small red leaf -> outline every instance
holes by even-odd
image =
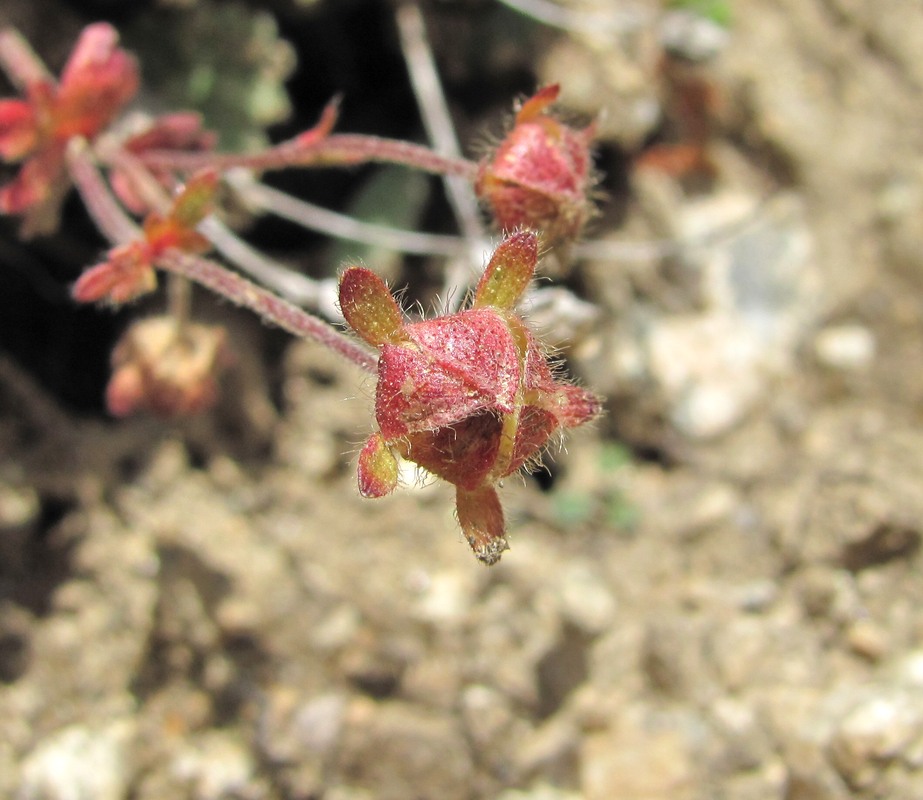
[[[541,116],[558,98],[560,91],[560,84],[551,84],[540,89],[531,97],[524,102],[517,113],[516,118],[517,123],[529,122]]]
[[[317,124],[313,127],[297,136],[294,142],[301,147],[309,147],[316,144],[326,138],[332,131],[336,123],[339,113],[339,108],[341,100],[340,96],[334,96],[325,107]]]
[[[150,263],[144,243],[134,242],[127,245],[116,248],[109,252],[109,260],[88,269],[79,277],[72,289],[72,296],[79,302],[90,302],[105,301],[117,304],[129,302],[144,294],[154,290],[157,284],[156,275]]]

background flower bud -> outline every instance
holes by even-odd
[[[500,230],[530,229],[540,235],[545,245],[553,246],[575,240],[595,210],[589,198],[594,183],[591,168],[590,145],[594,132],[593,126],[580,130],[568,126],[547,111],[557,98],[560,86],[552,85],[542,89],[523,104],[516,116],[514,125],[494,153],[481,163],[475,188],[480,199],[489,208]]]
[[[106,400],[110,413],[116,416],[126,416],[145,409],[161,417],[187,416],[207,410],[218,397],[218,376],[228,360],[225,331],[219,327],[196,324],[179,325],[171,317],[153,317],[132,323],[116,347],[112,355],[113,373],[106,391]]]

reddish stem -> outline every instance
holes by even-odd
[[[92,159],[89,146],[85,139],[75,138],[69,142],[66,156],[70,175],[90,215],[100,231],[113,245],[120,245],[137,238],[141,235],[140,229],[115,200]]]
[[[253,311],[269,322],[296,336],[317,341],[368,372],[373,373],[377,370],[378,356],[339,331],[323,320],[308,313],[208,259],[172,251],[156,262],[158,267],[174,274],[182,275],[237,304]]]
[[[478,165],[465,159],[442,156],[421,145],[373,136],[345,134],[336,134],[306,144],[294,139],[259,153],[249,154],[199,153],[153,150],[138,154],[138,159],[150,169],[192,172],[205,168],[224,170],[236,167],[245,167],[259,171],[296,167],[344,166],[372,162],[382,162],[400,164],[434,174],[459,176],[474,181]]]
[[[31,85],[44,82],[53,82],[53,78],[42,61],[35,53],[29,44],[15,28],[9,27],[0,30],[0,66],[18,90],[24,91]]]

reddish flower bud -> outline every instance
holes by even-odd
[[[593,126],[582,130],[572,128],[548,113],[548,108],[558,97],[559,85],[552,85],[542,89],[523,104],[516,116],[514,125],[493,154],[481,163],[475,188],[479,197],[487,205],[500,229],[506,231],[526,228],[537,232],[547,245],[551,246],[575,240],[595,210],[589,198],[593,185],[590,151],[590,144],[594,134]]]
[[[73,286],[72,295],[76,301],[86,303],[105,301],[115,305],[120,305],[132,301],[156,288],[157,280],[151,261],[146,241],[137,241],[110,250],[105,261],[85,270]]]
[[[390,492],[398,482],[397,458],[404,458],[455,485],[458,520],[478,559],[487,564],[495,563],[506,548],[503,513],[495,489],[497,482],[538,458],[552,436],[563,428],[576,427],[599,414],[599,400],[587,391],[556,378],[543,351],[514,308],[533,275],[537,260],[538,242],[534,232],[522,232],[505,239],[496,250],[475,291],[473,307],[457,313],[413,323],[404,322],[397,303],[381,279],[364,267],[347,268],[340,281],[340,304],[347,321],[364,340],[380,349],[375,414],[379,430],[369,440],[359,457],[359,484],[362,495],[378,498]]]
[[[172,151],[182,153],[206,152],[212,149],[217,142],[217,134],[203,128],[201,115],[193,112],[179,112],[161,116],[153,120],[147,128],[125,140],[121,145],[124,150],[138,157],[153,151]],[[144,198],[138,191],[130,175],[117,166],[110,170],[109,177],[113,190],[126,207],[137,215],[143,215],[151,210]],[[177,181],[171,170],[153,168],[149,170],[165,191],[171,191]]]
[[[217,174],[209,171],[193,176],[176,197],[169,213],[165,216],[153,213],[148,216],[143,225],[143,237],[110,250],[105,261],[85,271],[73,286],[72,295],[79,302],[91,302],[106,301],[117,305],[131,301],[156,288],[155,264],[169,249],[194,254],[203,253],[210,249],[210,242],[194,229],[210,212],[218,181]]]
[[[112,357],[113,373],[106,391],[106,400],[109,411],[116,416],[125,416],[144,410],[163,417],[187,416],[206,410],[214,403],[218,395],[218,376],[229,359],[226,346],[226,334],[222,328],[197,324],[178,325],[171,317],[155,317],[133,323],[116,346]]]

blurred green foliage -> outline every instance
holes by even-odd
[[[631,451],[616,442],[606,442],[600,447],[597,458],[596,471],[598,478],[591,487],[584,489],[561,489],[553,491],[551,497],[551,508],[554,522],[563,529],[588,524],[595,524],[625,532],[632,532],[639,520],[639,510],[620,485],[623,481],[621,474],[632,465]]]
[[[279,36],[275,18],[266,11],[255,11],[240,2],[203,1],[184,9],[155,10],[141,15],[123,32],[126,45],[137,53],[142,63],[144,84],[151,96],[152,111],[190,109],[202,112],[207,128],[219,132],[221,147],[237,150],[260,148],[266,144],[264,129],[269,125],[283,121],[290,115],[291,107],[284,83],[296,65],[295,50]]]
[[[669,4],[670,8],[682,9],[707,19],[723,27],[730,27],[732,20],[731,4],[726,0],[672,0]]]

